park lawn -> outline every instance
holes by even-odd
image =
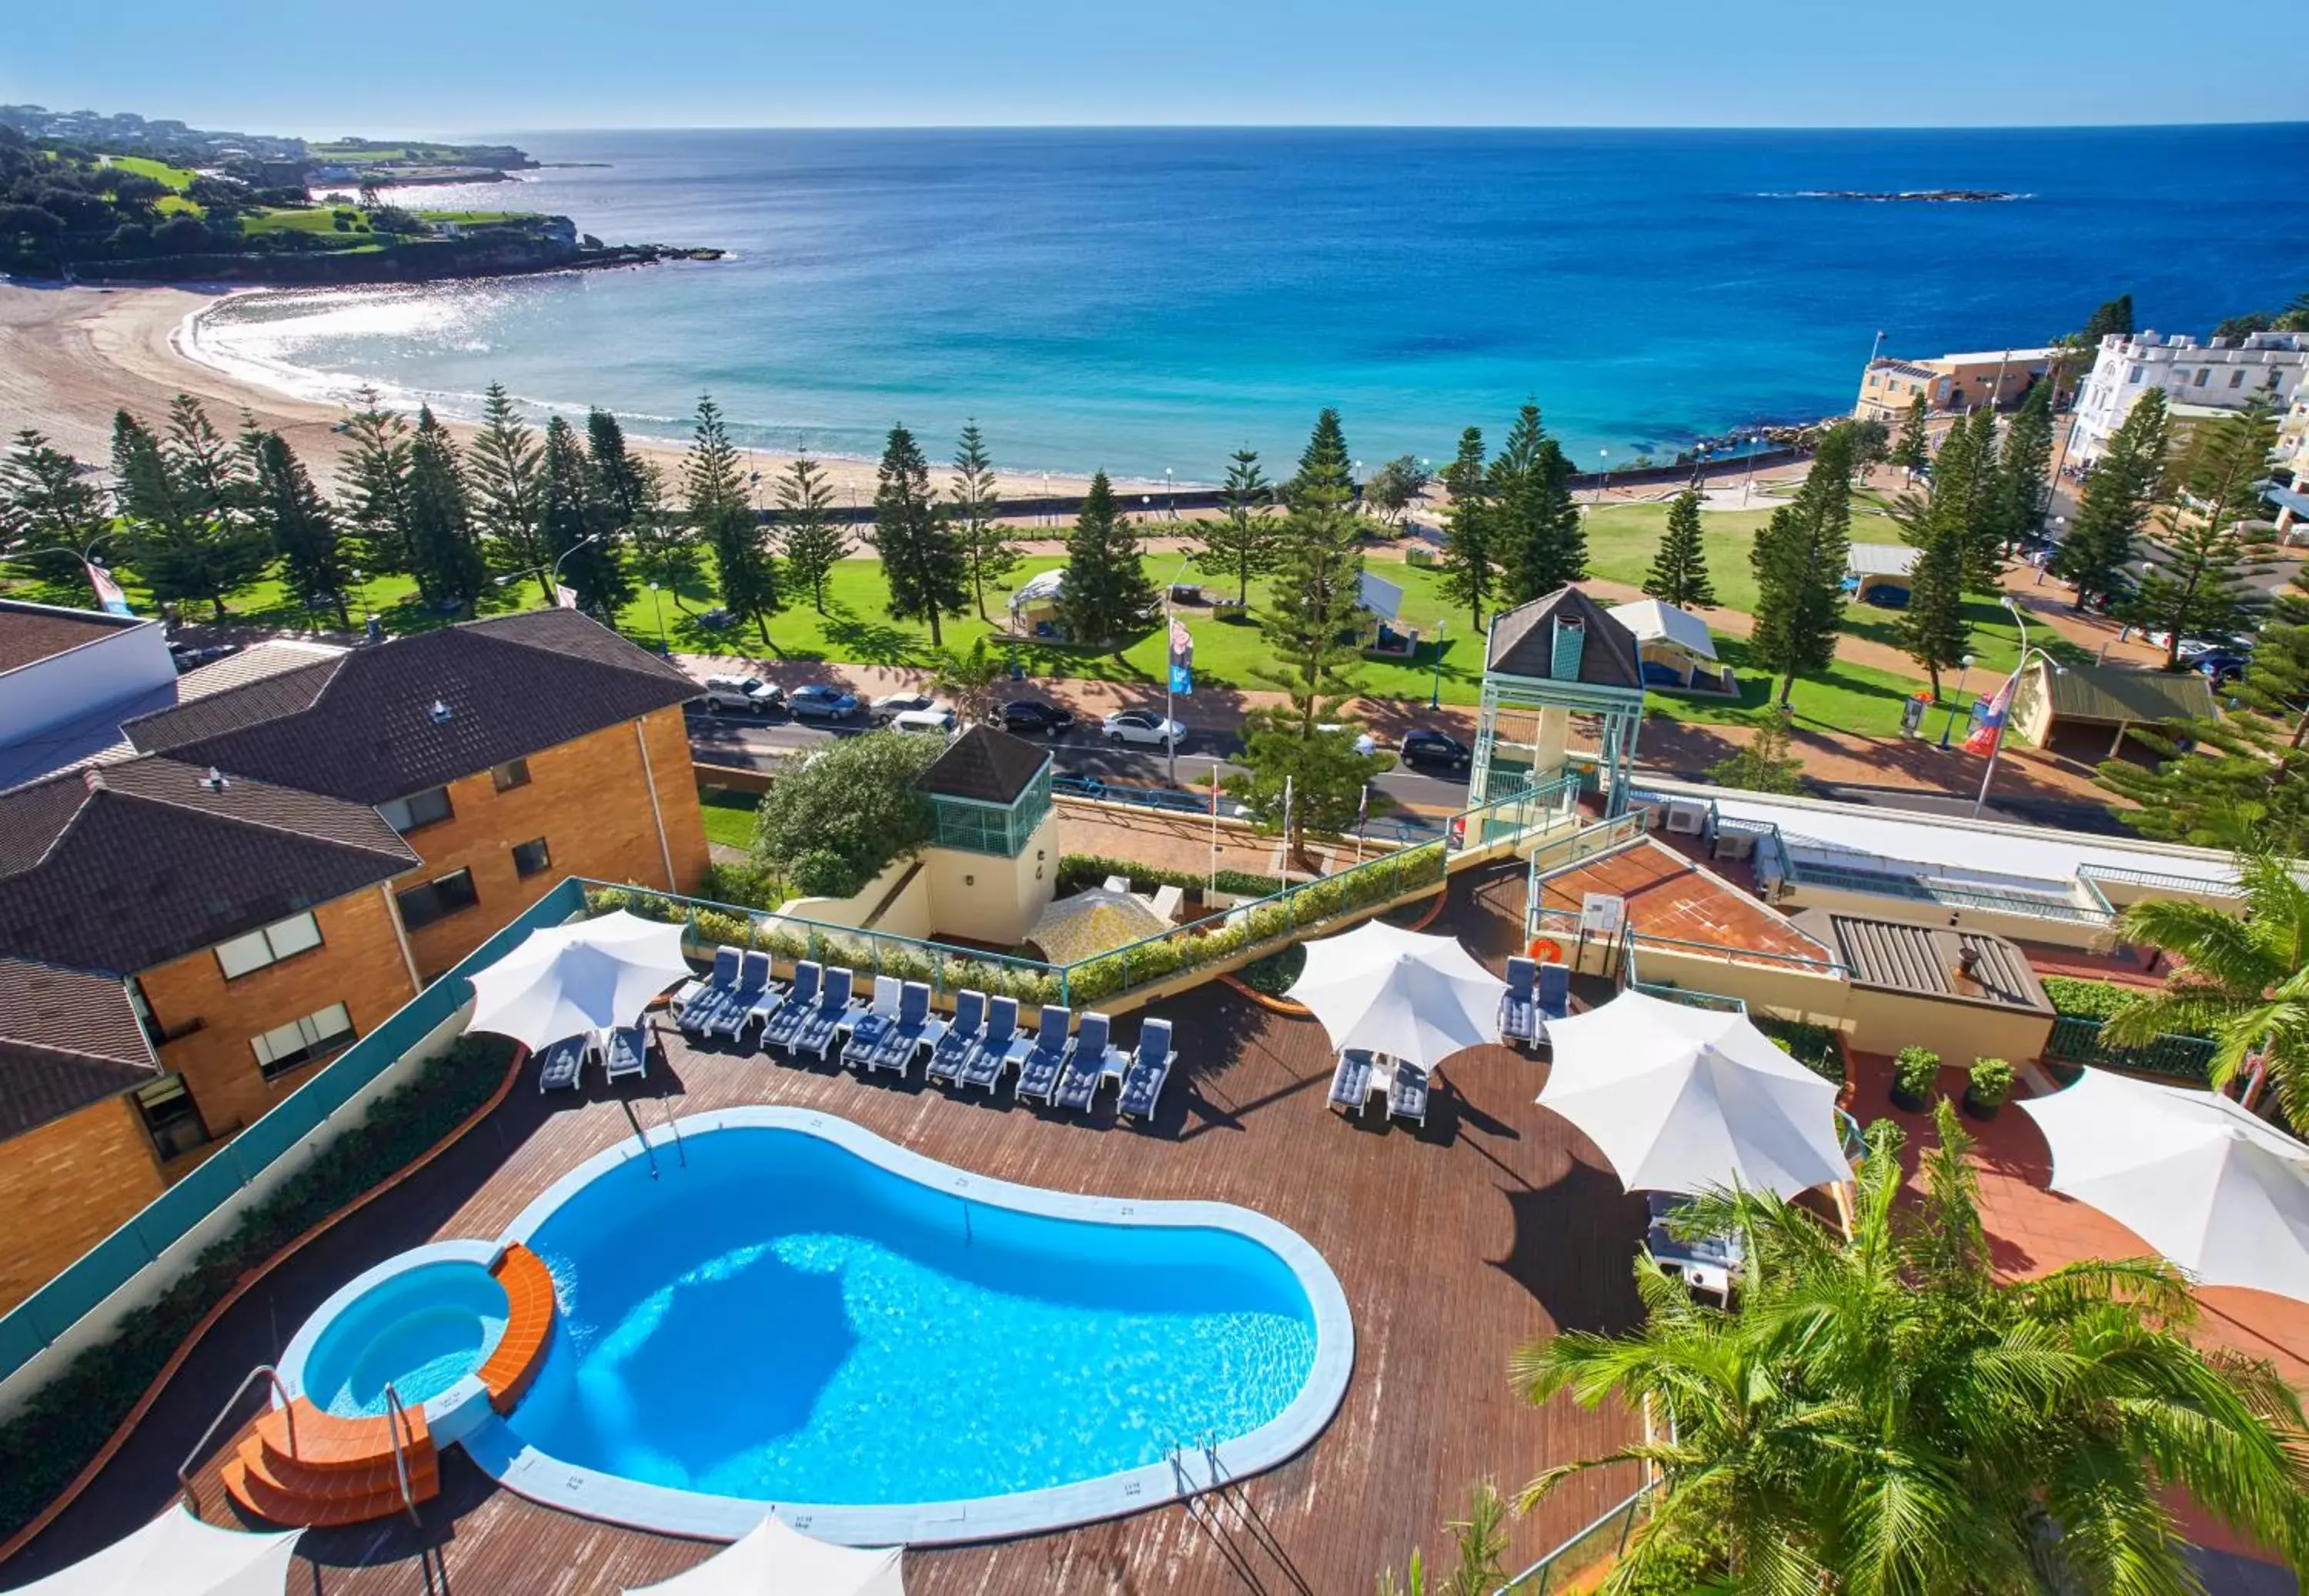
[[[103,158],[107,165],[151,178],[181,193],[188,187],[198,174],[190,169],[173,166],[155,159],[132,156],[109,155]]]
[[[483,226],[505,223],[515,220],[518,213],[502,211],[412,211],[419,220],[433,223],[449,223],[463,226]]]
[[[755,834],[756,816],[760,799],[758,795],[720,789],[701,799],[701,811],[705,832],[709,842],[722,844],[743,850],[750,848]]]
[[[244,212],[240,220],[244,235],[296,232],[315,235],[325,240],[358,241],[370,239],[368,213],[351,207],[318,206],[313,207],[271,207]],[[351,211],[354,218],[343,230],[335,224],[340,211]]]

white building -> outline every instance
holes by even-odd
[[[2309,334],[2261,332],[2241,340],[2220,339],[2206,344],[2189,335],[2161,336],[2153,331],[2104,338],[2075,406],[2065,460],[2066,468],[2080,469],[2097,460],[2137,400],[2152,387],[2163,389],[2168,405],[2200,413],[2239,410],[2258,394],[2282,415],[2301,388],[2305,367],[2309,367]]]

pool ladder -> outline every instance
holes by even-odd
[[[200,1501],[191,1478],[191,1470],[204,1455],[218,1429],[258,1376],[266,1377],[284,1413],[291,1457],[296,1455],[297,1447],[294,1404],[275,1366],[262,1363],[250,1370],[238,1385],[177,1470],[177,1476],[189,1511],[197,1519],[200,1515]]]

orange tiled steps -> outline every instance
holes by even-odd
[[[348,1419],[327,1414],[299,1395],[286,1411],[273,1408],[262,1414],[221,1471],[227,1489],[242,1506],[273,1523],[307,1526],[350,1524],[399,1512],[405,1505],[394,1455],[393,1421],[385,1417]],[[419,1503],[438,1494],[438,1454],[419,1410],[403,1409],[400,1428],[402,1465],[407,1471],[411,1497]]]
[[[558,1314],[553,1281],[543,1262],[522,1243],[508,1243],[491,1270],[509,1298],[506,1326],[495,1350],[478,1372],[495,1411],[501,1415],[509,1412],[525,1393],[543,1362]]]

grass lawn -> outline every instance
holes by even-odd
[[[709,842],[745,849],[750,847],[754,834],[759,795],[721,789],[700,800],[705,832]]]
[[[449,223],[463,226],[482,226],[504,223],[515,219],[517,213],[501,211],[413,211],[419,219],[431,223]]]
[[[195,171],[150,158],[112,155],[102,158],[107,164],[123,170],[150,177],[180,193],[188,187],[197,175]]]

